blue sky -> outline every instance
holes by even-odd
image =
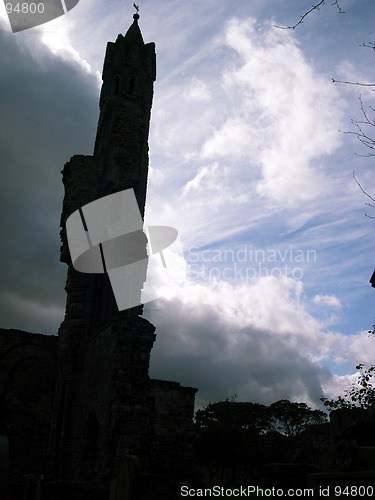
[[[145,315],[156,325],[158,337],[152,354],[151,375],[199,387],[198,404],[238,394],[238,399],[270,403],[282,397],[318,405],[320,396],[339,394],[354,378],[355,364],[375,362],[375,340],[366,333],[375,321],[374,292],[368,281],[374,269],[373,221],[364,215],[372,212],[352,176],[353,170],[367,192],[375,193],[372,159],[355,156],[367,152],[354,136],[342,132],[354,129],[350,119],[361,119],[359,95],[368,107],[374,98],[370,88],[331,83],[331,79],[373,82],[374,53],[360,44],[373,41],[374,3],[370,0],[342,0],[343,15],[329,1],[295,30],[281,30],[273,25],[293,25],[311,5],[311,1],[291,0],[227,1],[150,1],[140,3],[140,25],[145,41],[156,42],[157,69],[150,135],[150,166],[147,205],[147,223],[170,225],[178,229],[183,253],[175,256],[173,278],[162,298],[145,306]],[[92,154],[97,122],[101,71],[106,43],[126,31],[132,20],[132,2],[83,0],[66,15],[43,26],[13,34],[1,7],[1,132],[2,150],[1,185],[3,246],[0,297],[2,327],[54,334],[63,317],[65,266],[59,263],[59,216],[63,194],[60,170],[73,154]]]

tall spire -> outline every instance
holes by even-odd
[[[139,15],[140,14],[136,13],[133,16],[133,22],[126,33],[124,39],[125,39],[126,47],[126,51],[129,51],[131,45],[136,39],[140,40],[142,44],[144,44],[142,35],[138,23]]]

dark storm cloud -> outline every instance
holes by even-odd
[[[194,310],[175,299],[170,301],[159,301],[146,308],[147,315],[157,327],[157,338],[151,360],[151,376],[158,378],[177,379],[185,385],[198,387],[197,405],[206,404],[208,400],[215,401],[238,395],[238,399],[269,404],[282,398],[292,400],[305,401],[318,406],[323,395],[322,384],[332,377],[331,371],[311,361],[303,345],[303,339],[297,339],[294,332],[280,334],[275,328],[264,329],[249,325],[242,328],[220,308],[220,304],[205,305]]]
[[[62,317],[65,300],[64,285],[66,269],[59,261],[59,222],[63,193],[60,171],[73,154],[91,154],[93,145],[98,112],[98,92],[96,78],[82,69],[79,64],[51,54],[35,33],[23,37],[4,31],[0,26],[0,140],[1,160],[0,207],[1,211],[0,224],[2,243],[0,251],[1,262],[0,307],[1,327],[18,328],[46,333],[55,333],[57,324]]]

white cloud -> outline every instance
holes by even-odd
[[[361,363],[367,366],[374,364],[375,346],[375,338],[366,331],[362,331],[354,335],[350,336],[349,344],[348,349],[348,356],[356,365]]]
[[[60,58],[69,63],[75,62],[86,74],[92,74],[96,77],[99,88],[102,82],[101,73],[97,70],[95,71],[87,60],[76,47],[71,36],[77,32],[77,26],[80,26],[78,13],[83,9],[84,2],[80,2],[74,9],[74,16],[70,13],[66,14],[46,23],[12,35],[17,41],[20,47],[25,43],[29,47],[33,46],[32,57],[42,62],[43,60],[43,53],[39,42],[41,41],[55,57]],[[0,20],[4,22],[6,31],[11,32],[9,20],[2,2],[0,5]]]
[[[339,396],[344,396],[351,387],[358,379],[358,373],[353,373],[353,374],[338,376],[340,375],[335,375],[323,381],[322,385],[325,396],[328,399],[335,399]]]
[[[342,82],[350,82],[353,84],[343,85],[343,91],[354,94],[356,97],[360,94],[372,100],[373,94],[372,96],[373,87],[365,85],[358,87],[357,83],[373,83],[373,78],[372,74],[366,71],[369,68],[363,65],[359,66],[351,61],[343,60],[335,67],[335,80]]]
[[[172,372],[177,373],[184,384],[194,385],[199,377],[200,397],[202,401],[209,393],[211,398],[224,398],[235,393],[243,400],[268,402],[283,397],[293,400],[305,401],[316,406],[326,390],[330,398],[334,394],[331,370],[322,366],[320,362],[348,363],[347,351],[355,355],[359,349],[365,349],[365,342],[362,336],[354,335],[348,337],[325,329],[325,325],[311,316],[305,308],[302,282],[285,277],[279,280],[272,277],[262,277],[250,285],[236,285],[214,279],[210,280],[192,281],[187,274],[184,280],[180,277],[175,287],[171,282],[168,299],[156,301],[146,309],[147,316],[157,327],[158,338],[152,356],[152,376],[170,377]],[[348,377],[335,378],[337,388],[347,384]],[[371,349],[371,344],[367,343],[367,350]],[[226,373],[224,378],[219,373]]]
[[[313,299],[313,303],[321,305],[325,305],[336,308],[340,308],[343,306],[342,305],[339,299],[334,295],[323,295],[317,294]]]
[[[68,27],[64,19],[60,19],[55,21],[54,31],[49,30],[47,25],[42,25],[40,29],[41,31],[41,40],[50,50],[53,54],[64,59],[71,60],[76,62],[81,65],[82,69],[89,73],[91,72],[91,68],[87,61],[81,59],[78,51],[72,46],[69,35]]]
[[[184,95],[189,99],[196,101],[211,101],[211,94],[209,89],[206,83],[196,77],[193,77],[188,88],[185,91]]]
[[[202,157],[232,159],[247,158],[249,166],[253,164],[261,168],[262,177],[258,184],[258,193],[288,203],[315,198],[323,192],[328,182],[318,163],[323,155],[330,154],[340,145],[341,139],[338,132],[342,106],[337,92],[328,79],[316,73],[306,60],[292,35],[271,27],[257,31],[255,19],[240,20],[234,19],[227,25],[225,43],[240,56],[240,61],[224,72],[223,77],[224,92],[232,99],[231,111],[222,124],[202,146]]]
[[[249,157],[249,153],[251,149],[251,144],[253,136],[252,132],[254,132],[249,124],[240,117],[228,117],[225,121],[221,128],[215,131],[211,137],[207,139],[202,148],[202,158],[219,158],[228,160],[233,159],[242,159],[245,157]]]
[[[89,74],[94,74],[97,80],[98,87],[100,88],[102,81],[101,74],[97,71],[93,71],[87,60],[83,58],[77,49],[73,45],[70,34],[74,27],[74,25],[66,19],[66,14],[64,16],[45,24],[41,25],[38,29],[41,41],[46,45],[53,55],[69,62],[73,62],[79,65],[82,70]]]
[[[211,190],[217,186],[218,174],[218,164],[214,162],[214,164],[201,168],[194,178],[187,182],[184,187],[182,192],[183,196],[193,192],[196,194],[202,194],[202,192],[207,193],[207,189]]]
[[[157,208],[160,216],[174,207],[176,211],[174,224],[190,242],[204,244],[256,226],[284,211],[283,223],[293,231],[298,230],[321,212],[332,199],[332,195],[322,203],[313,204],[334,190],[341,189],[341,180],[334,185],[333,171],[327,168],[322,159],[338,147],[342,138],[338,131],[343,104],[336,89],[328,79],[316,72],[304,55],[292,33],[277,30],[267,23],[260,30],[252,18],[233,19],[225,25],[221,44],[216,42],[208,52],[206,45],[195,53],[191,69],[187,60],[173,70],[178,76],[164,88],[163,83],[157,88],[152,118],[150,150],[152,159],[148,203],[152,213]],[[285,218],[286,210],[301,209],[298,213],[290,211]],[[308,200],[310,205],[307,210],[304,205]],[[209,91],[210,101],[205,99]]]

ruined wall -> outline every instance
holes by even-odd
[[[145,319],[129,315],[121,320],[87,336],[82,348],[84,353],[81,364],[63,376],[67,383],[67,388],[64,392],[64,422],[59,453],[61,476],[77,480],[97,478],[107,481],[114,477],[123,456],[130,453],[139,455],[146,454],[143,436],[150,434],[150,408],[148,396],[148,372],[150,352],[155,338],[153,326]],[[71,358],[65,361],[71,365]]]
[[[3,408],[1,418],[3,431],[9,437],[10,467],[11,481],[16,481],[28,474],[44,474],[47,468],[46,459],[52,407],[52,403],[57,371],[57,337],[30,333],[22,331],[0,329],[0,391],[3,401]]]
[[[194,435],[193,419],[195,394],[197,389],[189,387],[183,387],[177,382],[158,380],[150,380],[150,392],[153,402],[153,438],[152,459],[154,472],[170,474],[182,481],[189,481],[195,473],[195,454],[193,449]]]

